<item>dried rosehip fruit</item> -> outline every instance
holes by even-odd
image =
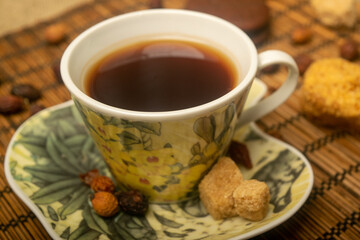
[[[99,172],[98,169],[93,169],[83,174],[78,175],[80,176],[81,181],[90,186],[92,181],[95,177],[99,176]]]
[[[16,84],[18,85],[14,85],[11,90],[11,94],[12,94],[16,96],[28,99],[30,101],[34,101],[40,98],[41,96],[41,95],[40,91],[30,84]]]
[[[23,109],[24,105],[24,102],[22,98],[17,96],[9,95],[7,96],[1,96],[0,99],[0,113],[3,114],[10,114],[19,112]]]
[[[104,191],[113,193],[115,190],[115,186],[111,178],[110,178],[106,176],[97,176],[93,178],[90,185],[91,189],[95,191],[95,192]]]
[[[233,140],[230,145],[228,152],[229,155],[231,159],[235,162],[244,166],[249,169],[253,168],[252,164],[247,146],[246,145],[239,142]]]
[[[148,209],[148,204],[149,206],[148,200],[143,194],[136,190],[131,190],[127,192],[122,192],[118,194],[119,204],[120,208],[126,213],[133,215],[144,215]]]
[[[115,195],[111,193],[107,192],[97,192],[96,194],[95,192],[93,199],[91,200],[92,206],[95,212],[99,215],[105,217],[110,217],[116,214],[119,210],[118,205],[118,201]]]
[[[351,39],[346,39],[340,46],[340,55],[341,57],[350,61],[355,60],[358,56],[359,55],[358,44],[354,41]]]

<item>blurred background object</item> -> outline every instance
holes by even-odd
[[[80,5],[84,3],[94,1],[92,0],[0,0],[0,35],[13,32],[22,28],[31,26],[41,21],[47,20],[61,14],[70,9]]]

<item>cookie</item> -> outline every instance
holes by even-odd
[[[323,59],[313,62],[304,75],[304,81],[301,90],[301,100],[304,113],[311,119],[322,125],[347,129],[354,131],[360,131],[360,66],[356,64],[341,58],[331,58],[327,59]]]
[[[186,6],[187,9],[192,10],[203,12],[217,16],[226,20],[234,24],[247,33],[249,37],[253,40],[255,44],[259,44],[265,41],[269,37],[270,31],[269,25],[270,19],[270,11],[269,9],[263,0],[193,0],[189,0]]]

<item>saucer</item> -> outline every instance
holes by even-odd
[[[72,100],[44,110],[30,118],[18,128],[9,144],[5,158],[5,173],[8,181],[13,190],[35,214],[53,239],[245,239],[256,236],[277,226],[291,217],[295,212],[299,210],[308,197],[313,185],[313,173],[309,162],[298,150],[287,144],[265,134],[253,123],[246,125],[235,132],[234,139],[245,143],[249,150],[253,165],[253,169],[247,169],[240,166],[245,180],[253,178],[266,182],[270,189],[271,196],[269,212],[263,220],[256,222],[246,220],[240,217],[235,217],[223,220],[214,220],[207,212],[198,198],[179,203],[163,204],[151,204],[145,217],[138,217],[125,214],[121,212],[111,218],[101,218],[90,208],[89,197],[92,191],[80,181],[79,174],[97,168],[103,175],[111,175],[86,130]],[[266,91],[264,84],[256,80],[252,86],[246,106],[252,105],[263,97]]]

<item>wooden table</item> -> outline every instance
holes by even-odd
[[[296,148],[308,158],[314,171],[315,181],[311,194],[304,206],[288,221],[255,239],[360,239],[359,221],[360,217],[360,137],[352,132],[339,129],[328,129],[312,123],[302,114],[298,89],[288,101],[256,123],[265,131],[278,137]],[[102,20],[116,15],[149,7],[149,1],[143,0],[132,1],[128,0],[98,0],[89,4],[81,6],[56,18],[5,36],[0,37],[0,95],[7,95],[14,83],[30,83],[42,90],[42,98],[36,103],[49,107],[69,100],[70,96],[66,88],[53,72],[53,66],[58,64],[64,50],[72,39],[84,30]],[[338,56],[338,43],[342,38],[351,37],[360,43],[360,23],[353,29],[330,29],[319,22],[307,0],[268,0],[267,3],[271,10],[271,37],[264,43],[258,47],[260,52],[269,49],[277,49],[285,51],[294,56],[305,53],[316,59]],[[0,114],[0,239],[51,239],[37,218],[15,194],[8,184],[4,174],[4,159],[7,146],[16,129],[29,117],[29,111],[26,110],[20,113],[6,116]],[[44,29],[49,25],[58,22],[65,24],[67,28],[66,40],[57,45],[50,45],[45,42],[43,35]],[[310,26],[314,34],[313,39],[307,44],[294,46],[290,40],[291,31],[298,25]],[[280,85],[285,73],[280,70],[277,74],[260,76],[272,91]],[[175,1],[170,1],[178,6],[183,6]]]

